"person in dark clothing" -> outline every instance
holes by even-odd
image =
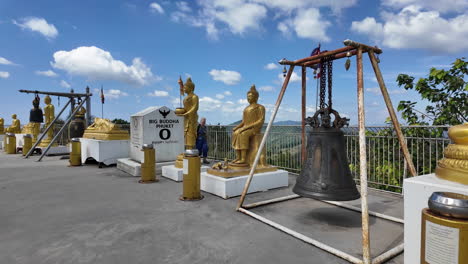
[[[209,164],[209,163],[206,158],[207,158],[208,149],[207,138],[207,129],[205,125],[207,120],[203,117],[198,125],[197,130],[197,135],[196,146],[198,150],[200,155],[203,159],[203,163],[205,164]]]

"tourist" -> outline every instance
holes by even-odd
[[[207,138],[207,129],[205,125],[206,123],[206,118],[202,117],[199,124],[198,123],[197,131],[197,135],[196,146],[199,152],[201,158],[202,156],[203,158],[203,163],[205,164],[209,164],[209,163],[206,158],[207,158],[208,149]]]

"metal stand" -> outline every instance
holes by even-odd
[[[365,129],[364,100],[364,93],[362,59],[362,53],[368,52],[377,79],[388,110],[394,126],[410,172],[412,176],[416,176],[416,172],[402,132],[385,85],[376,59],[374,53],[380,54],[383,50],[349,40],[344,40],[346,47],[326,52],[294,61],[281,60],[279,64],[290,65],[289,69],[280,92],[271,117],[263,137],[252,167],[237,206],[236,210],[252,217],[299,239],[307,243],[329,252],[352,263],[376,264],[381,263],[403,252],[404,247],[403,243],[392,249],[372,259],[370,252],[369,215],[381,218],[398,223],[405,223],[402,219],[374,212],[368,211],[367,191],[368,187],[367,180],[366,142]],[[352,56],[356,55],[357,61],[357,84],[358,106],[359,135],[360,155],[360,178],[361,200],[361,208],[356,207],[339,202],[321,201],[351,210],[361,212],[362,222],[362,238],[363,260],[358,258],[313,239],[252,212],[248,210],[256,207],[298,198],[298,195],[291,195],[245,205],[243,205],[262,151],[289,82],[292,73],[295,66],[303,66],[302,79],[305,79],[305,68],[320,63],[321,58],[329,57],[333,60]],[[303,150],[305,145],[305,131],[303,122],[302,128]],[[305,81],[302,81],[302,96],[305,97]],[[305,98],[302,98],[302,110],[305,106]]]
[[[45,151],[43,151],[38,161],[41,161],[43,157],[44,157],[60,135],[67,126],[78,111],[84,104],[86,101],[89,104],[92,93],[89,93],[89,88],[87,88],[87,93],[85,94],[73,93],[73,90],[71,93],[51,92],[46,92],[34,90],[19,90],[19,92],[26,93],[42,94],[67,97],[70,99],[68,101],[61,110],[58,115],[56,115],[52,122],[47,127],[44,131],[38,138],[34,145],[33,145],[29,151],[25,156],[26,159],[33,153],[35,149],[40,143],[47,133],[56,122],[61,115],[70,104],[74,105],[74,98],[79,98],[84,97],[85,99],[81,102],[77,108],[71,109],[73,110],[62,127],[59,131],[50,142]]]

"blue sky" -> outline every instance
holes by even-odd
[[[426,75],[430,67],[447,68],[457,58],[466,55],[468,39],[468,0],[384,0],[378,1],[348,0],[201,0],[197,1],[91,0],[74,1],[52,0],[35,1],[15,0],[0,0],[0,81],[1,93],[0,114],[8,125],[11,113],[17,113],[23,124],[27,123],[33,96],[19,93],[19,89],[55,91],[68,91],[72,88],[77,92],[83,92],[88,85],[93,91],[103,86],[106,94],[104,117],[129,119],[130,115],[150,106],[162,106],[177,107],[179,98],[177,78],[192,76],[200,102],[199,116],[207,116],[207,122],[226,124],[239,120],[246,105],[246,92],[253,83],[260,91],[260,101],[270,112],[276,100],[282,81],[282,67],[276,63],[283,58],[292,60],[308,56],[313,48],[320,42],[324,51],[342,47],[346,38],[383,48],[380,66],[395,107],[400,100],[420,101],[418,94],[400,89],[394,80],[399,73],[408,73],[418,78]],[[355,59],[352,59],[351,69],[346,73],[343,60],[334,62],[334,108],[351,118],[351,124],[357,123]],[[382,124],[388,115],[369,61],[366,54],[364,62],[366,119],[367,125]],[[293,77],[276,120],[300,120],[300,76]],[[307,106],[310,114],[315,110],[316,83],[309,69]],[[92,101],[93,114],[101,117],[100,95],[95,91]],[[59,108],[57,98],[53,97],[53,103]],[[61,107],[66,102],[63,97],[60,101]],[[423,109],[424,101],[418,108]]]

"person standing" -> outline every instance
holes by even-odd
[[[206,118],[202,117],[199,124],[198,123],[197,131],[197,135],[196,146],[199,152],[200,157],[203,157],[203,163],[206,164],[210,164],[207,160],[208,147],[207,140],[207,129],[205,125],[206,123]]]

